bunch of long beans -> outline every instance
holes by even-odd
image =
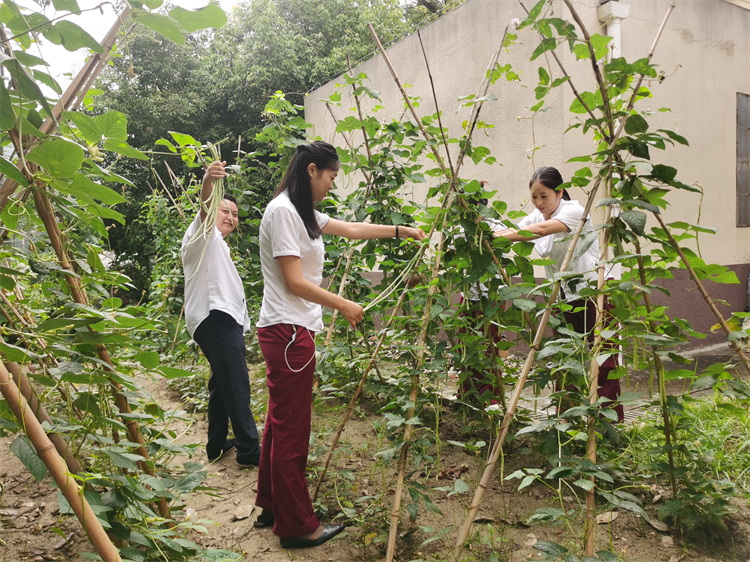
[[[216,178],[213,182],[213,189],[211,194],[207,200],[200,202],[201,207],[206,213],[206,218],[201,223],[200,227],[188,242],[188,246],[201,238],[205,240],[212,234],[214,228],[219,207],[224,198],[225,191],[223,178]],[[218,145],[207,143],[207,147],[211,157],[212,161],[221,161],[220,149]],[[196,274],[202,263],[206,247],[204,243],[199,261],[195,271],[190,279]],[[199,158],[208,169],[208,163],[199,148],[196,152]]]

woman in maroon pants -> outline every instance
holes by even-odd
[[[560,172],[553,167],[540,167],[532,176],[529,185],[535,210],[519,222],[517,229],[496,230],[494,236],[503,236],[512,241],[533,240],[538,254],[551,260],[553,265],[545,266],[546,277],[551,280],[560,269],[574,232],[578,227],[585,209],[576,201],[571,201],[566,190],[560,188],[563,182]],[[596,270],[600,255],[598,243],[596,239],[578,260],[570,263],[568,271],[582,274],[584,280],[562,283],[562,297],[572,308],[564,313],[565,320],[576,332],[587,335],[588,341],[592,343],[595,337],[594,330],[596,319],[596,303],[591,299],[582,299],[578,292],[589,283],[598,281]],[[618,367],[618,356],[613,342],[603,341],[601,350],[611,350],[609,357],[600,365],[598,380],[598,395],[616,402],[620,394],[620,384],[618,379],[609,379],[610,372]],[[624,418],[623,405],[614,405],[620,423]],[[532,236],[521,235],[519,231],[531,232]],[[609,304],[605,302],[605,314],[609,309]]]
[[[338,221],[315,210],[315,203],[324,199],[338,174],[339,162],[335,148],[328,143],[318,141],[298,146],[274,198],[264,212],[259,233],[264,292],[258,327],[258,338],[267,366],[267,381],[270,395],[259,468],[256,504],[263,510],[259,518],[261,524],[272,524],[283,548],[305,548],[322,544],[343,530],[341,525],[321,525],[313,510],[305,477],[311,422],[312,383],[315,364],[314,333],[323,329],[321,305],[337,309],[352,326],[363,319],[364,309],[358,304],[333,294],[320,287],[323,275],[324,246],[321,234],[341,236],[352,239],[399,238],[424,239],[424,232],[414,228]]]

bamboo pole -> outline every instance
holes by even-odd
[[[703,298],[720,325],[722,329],[728,336],[731,331],[724,318],[716,307],[714,302],[706,290],[702,282],[698,277],[686,256],[659,213],[653,213],[662,228],[666,234],[672,246],[676,251],[688,271],[691,278],[696,285]],[[736,339],[730,342],[735,351],[739,356],[746,371],[746,374],[750,374],[750,363],[742,347]]]
[[[369,373],[375,364],[377,356],[387,335],[388,330],[398,314],[407,294],[407,290],[404,290],[388,322],[382,330],[380,338],[361,377],[357,387],[333,440],[325,459],[323,469],[319,477],[312,498],[312,502],[316,501],[322,484],[325,478],[333,453],[337,446],[344,428],[352,413],[364,385],[364,383]]]
[[[410,399],[413,405],[408,415],[408,419],[414,418],[420,378],[418,371],[423,365],[424,359],[426,334],[430,320],[430,311],[434,295],[437,290],[437,283],[434,282],[439,275],[442,252],[443,239],[442,232],[445,231],[448,215],[454,199],[454,193],[449,193],[444,215],[441,236],[436,249],[431,280],[429,286],[416,349],[415,374],[413,378]],[[393,562],[400,515],[400,509],[410,442],[413,429],[412,424],[407,424],[404,431],[403,443],[400,456],[397,482],[391,516],[389,535],[387,547],[386,562]]]
[[[84,496],[80,487],[70,473],[63,459],[58,453],[25,399],[20,393],[3,364],[0,368],[0,391],[42,460],[47,467],[56,483],[81,523],[89,540],[103,560],[107,562],[122,562],[119,553],[105,532]]]
[[[84,66],[68,87],[52,110],[52,115],[45,120],[39,129],[44,134],[50,133],[56,125],[63,111],[74,110],[77,105],[82,89],[87,82],[92,83],[100,72],[115,43],[116,38],[123,21],[128,18],[132,9],[127,5],[100,44],[104,53],[96,53],[87,60]],[[3,210],[19,185],[11,178],[7,178],[0,189],[0,213]],[[7,38],[4,32],[0,27],[0,36],[4,42]],[[24,154],[23,148],[18,153]],[[76,104],[71,103],[76,99]],[[20,161],[25,161],[21,156]],[[22,170],[23,165],[18,169]]]
[[[536,334],[523,369],[519,377],[507,411],[502,423],[500,434],[487,461],[484,473],[471,504],[456,543],[454,555],[457,560],[473,525],[473,521],[488,485],[493,471],[501,452],[522,391],[538,350],[551,314],[552,308],[560,290],[559,279],[554,285],[551,295],[541,321],[538,326]],[[580,223],[572,239],[559,273],[566,271],[591,208],[602,177],[598,176],[592,188]],[[601,168],[606,169],[612,164],[612,151],[621,135],[634,104],[644,76],[640,75],[639,79],[634,89],[623,117],[608,147],[610,152]],[[650,61],[670,15],[675,6],[674,1],[668,9],[654,40],[647,58]]]
[[[408,292],[408,288],[404,288],[403,292],[391,317],[381,333],[381,337],[361,378],[357,389],[353,397],[327,454],[324,464],[324,468],[321,474],[313,496],[313,501],[317,500],[317,495],[328,468],[332,455],[336,448],[341,434],[351,414],[357,399],[362,389],[365,380],[371,369],[375,363],[377,356],[387,334],[387,329],[394,319],[405,297]],[[425,238],[429,240],[435,232],[438,220],[443,212],[447,212],[448,203],[452,202],[452,197],[445,197],[430,230]],[[428,247],[427,243],[423,243],[414,259],[417,262],[422,259]]]
[[[582,21],[570,0],[563,0],[565,4],[568,8],[571,14],[583,33],[585,41],[589,51],[589,57],[596,80],[602,99],[602,104],[605,109],[605,119],[609,132],[610,139],[614,132],[614,128],[608,94],[603,78],[588,31]]]
[[[601,335],[604,322],[604,296],[603,289],[605,282],[605,263],[608,259],[608,246],[611,229],[605,228],[600,231],[600,254],[598,270],[597,293],[597,315],[594,329],[596,334],[594,344],[592,348],[589,387],[589,405],[595,405],[598,400],[598,388],[599,366],[596,356],[601,347],[603,339]],[[593,556],[594,542],[594,532],[596,527],[595,512],[595,477],[590,475],[589,480],[594,486],[586,492],[586,511],[584,537],[586,556]],[[587,459],[596,465],[596,431],[597,415],[588,414],[587,423]],[[606,207],[604,224],[609,224],[611,217],[611,206]],[[612,178],[611,173],[607,179],[607,196],[611,197]]]
[[[664,376],[664,368],[657,350],[656,346],[652,344],[651,348],[652,356],[657,374],[657,380],[659,387],[660,405],[664,426],[665,444],[670,470],[670,476],[672,492],[672,497],[676,499],[677,489],[671,435],[671,423],[669,411],[667,407],[667,397]],[[640,243],[637,238],[635,244],[640,282],[643,287],[647,287],[647,281]],[[649,318],[648,322],[650,331],[654,333],[656,329],[655,322],[651,319],[652,305],[649,293],[644,290],[642,292],[644,303]]]
[[[462,164],[466,151],[469,147],[475,124],[484,101],[480,101],[472,107],[472,113],[468,122],[467,139],[459,154],[455,170],[451,166],[451,173],[446,169],[442,159],[434,145],[429,145],[442,172],[451,184],[451,189],[457,192],[458,173]],[[368,27],[405,102],[419,126],[425,140],[429,142],[432,138],[424,127],[397,75],[372,25],[368,23]],[[483,240],[483,245],[490,253],[494,263],[498,266],[501,276],[508,287],[512,284],[510,279],[490,244],[487,240]],[[487,70],[489,72],[496,65],[504,43],[507,31],[506,27],[500,47],[491,60]],[[486,96],[491,82],[484,75],[478,90],[482,91],[482,97]],[[534,324],[527,312],[523,313],[533,332]],[[459,203],[464,210],[467,204],[459,197]],[[439,113],[437,106],[437,99],[435,98],[436,109]]]
[[[565,69],[557,54],[555,49],[549,51],[550,52],[558,65],[564,77],[568,78],[567,82],[569,85],[574,95],[579,102],[586,110],[589,116],[592,120],[596,121],[596,118],[591,110],[581,97],[571,78]],[[519,0],[519,3],[528,16],[529,11],[521,0]],[[539,33],[540,37],[544,36],[540,33]],[[606,138],[608,143],[610,139]]]
[[[20,391],[33,413],[40,423],[45,421],[52,426],[54,423],[44,407],[39,400],[37,395],[33,387],[19,364],[15,362],[3,362],[6,369],[12,376],[14,383]],[[82,471],[81,466],[78,460],[73,453],[72,448],[62,435],[53,431],[47,434],[50,440],[61,457],[64,457],[66,463],[69,468],[71,473],[78,474]]]
[[[64,246],[61,232],[53,214],[49,200],[42,192],[43,186],[38,186],[34,194],[36,206],[57,256],[61,266],[66,270],[65,276],[75,301],[81,304],[88,304],[88,298],[85,290],[80,283],[80,279],[75,273]],[[123,420],[128,430],[130,440],[139,444],[136,452],[144,458],[138,462],[140,469],[154,477],[155,472],[143,438],[137,423],[134,419],[125,416]],[[121,414],[131,414],[131,409],[126,396],[122,392],[121,384],[113,378],[109,378],[113,388],[113,395]],[[100,358],[108,365],[104,368],[109,372],[117,373],[106,346],[97,343],[96,347]],[[170,519],[169,508],[165,498],[159,498],[158,506],[161,516],[166,519]],[[89,332],[95,331],[89,325]]]

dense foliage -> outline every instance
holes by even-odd
[[[590,138],[590,153],[571,159],[582,164],[569,183],[586,191],[592,208],[604,208],[604,221],[580,235],[579,250],[598,236],[605,261],[622,265],[623,278],[590,285],[582,296],[612,303],[611,319],[600,313],[593,347],[558,319],[569,304],[556,299],[560,278],[537,284],[531,243],[492,239],[483,218],[512,221],[521,216],[476,182],[462,179],[460,164],[497,164],[496,156],[471,138],[475,127],[492,132],[491,124],[473,120],[479,105],[493,98],[468,95],[459,101],[473,112],[463,131],[446,131],[437,114],[384,120],[359,108],[362,97],[379,98],[366,75],[346,72],[328,102],[347,145],[338,147],[344,173],[362,180],[353,192],[325,200],[324,211],[345,220],[417,225],[432,232],[430,246],[398,241],[355,244],[325,238],[330,288],[369,306],[357,333],[329,314],[329,330],[320,335],[319,397],[355,402],[361,388],[379,418],[372,431],[381,481],[366,496],[354,485],[355,475],[339,461],[345,453],[317,446],[310,460],[321,479],[319,506],[337,505],[338,517],[364,529],[363,550],[382,547],[388,538],[387,515],[397,481],[386,468],[397,461],[409,520],[415,524],[425,513],[441,517],[436,494],[466,497],[472,485],[459,476],[452,487],[434,487],[422,474],[440,465],[444,447],[462,447],[491,471],[512,418],[511,438],[538,450],[540,463],[495,477],[554,490],[556,506],[537,510],[528,523],[562,525],[587,550],[591,515],[619,507],[658,524],[660,518],[686,533],[722,533],[732,506],[733,482],[747,491],[741,452],[726,456],[714,439],[704,443],[693,439],[708,418],[734,441],[746,426],[750,388],[723,362],[699,371],[665,367],[665,359],[686,362],[675,351],[689,336],[701,337],[688,322],[649,302],[658,282],[687,267],[696,281],[737,282],[733,274],[679,245],[708,228],[661,219],[671,195],[695,192],[669,164],[651,164],[652,152],[689,141],[671,130],[655,129],[650,114],[637,104],[651,95],[638,78],[657,76],[650,59],[603,61],[611,38],[579,32],[572,22],[544,15],[546,0],[541,0],[501,47],[511,54],[519,36],[540,42],[531,59],[540,61],[532,114],[542,110],[549,92],[570,82],[545,54],[567,47],[578,60],[591,60],[594,78],[571,105],[572,125]],[[1,271],[4,363],[31,379],[48,413],[45,429],[69,442],[80,492],[129,560],[232,559],[235,553],[204,550],[186,535],[206,528],[185,516],[182,493],[201,490],[206,473],[199,462],[172,463],[177,455],[192,455],[200,445],[177,445],[168,414],[141,390],[136,374],[175,380],[180,390],[200,402],[205,388],[197,354],[184,329],[179,248],[183,230],[195,212],[196,177],[213,141],[233,166],[228,188],[239,195],[242,223],[231,245],[255,316],[262,290],[256,238],[262,209],[289,156],[308,130],[298,104],[301,93],[343,68],[347,51],[356,58],[370,51],[362,22],[376,17],[392,39],[405,28],[402,11],[392,2],[261,0],[240,6],[228,20],[214,5],[199,13],[178,9],[159,14],[160,1],[132,2],[137,29],[117,47],[119,55],[81,111],[54,112],[38,85],[52,80],[29,50],[36,33],[71,48],[98,48],[83,29],[49,21],[41,12],[21,12],[11,0],[0,6],[0,21],[14,38],[1,37],[9,58],[0,63],[11,77],[0,81],[0,162],[4,193],[19,188],[0,213],[7,234]],[[516,392],[497,406],[508,422],[483,408],[483,396],[467,392],[460,413],[467,428],[459,439],[444,437],[440,393],[450,369],[463,381],[472,367],[500,376],[502,383],[539,390],[560,379],[548,419],[538,424],[516,414]],[[648,369],[658,391],[652,396],[622,396],[622,403],[648,405],[658,412],[657,421],[631,430],[616,426],[611,405],[587,390],[608,350],[602,340],[613,340],[623,348],[622,377],[630,370]],[[39,481],[47,470],[6,400],[0,403],[0,432],[16,435],[11,448]],[[501,326],[509,338],[499,348],[522,345],[531,350],[524,367],[488,352],[490,325]],[[461,558],[450,546],[453,527],[418,527],[433,558]],[[671,494],[654,516],[638,493],[646,481],[669,487]],[[580,560],[575,547],[540,541],[537,547],[549,559]],[[510,64],[499,64],[484,77],[492,89],[519,78]],[[743,363],[741,313],[722,326]],[[476,305],[454,300],[481,282],[489,289]],[[471,538],[491,546],[465,556],[499,560],[490,535]],[[689,389],[715,390],[713,404],[695,406]],[[428,183],[428,198],[416,201],[404,196],[406,186]],[[59,11],[77,11],[74,0],[52,2]],[[683,381],[683,392],[667,394],[667,380]],[[617,560],[617,556],[603,550],[588,560]],[[104,260],[110,247],[119,254],[113,267]],[[378,350],[389,344],[393,361],[384,361]],[[384,279],[375,285],[368,274],[377,267]],[[139,274],[136,285],[122,270]],[[61,513],[69,507],[60,495]]]

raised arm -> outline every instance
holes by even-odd
[[[404,239],[411,238],[417,241],[424,239],[425,233],[420,229],[404,226],[383,225],[367,223],[351,222],[345,222],[334,219],[330,219],[322,230],[324,234],[339,236],[351,239],[361,240],[387,238],[394,238],[398,231],[398,237]]]
[[[542,222],[520,227],[517,229],[506,229],[496,231],[492,234],[496,237],[504,237],[511,241],[524,241],[533,240],[556,233],[569,232],[568,227],[560,221],[556,219],[550,219]],[[534,236],[521,236],[518,231],[524,231],[531,232]]]
[[[292,294],[305,300],[311,302],[339,310],[353,328],[364,317],[364,309],[358,304],[331,293],[305,279],[302,274],[300,258],[296,256],[281,256],[277,258],[286,287]]]
[[[213,184],[216,179],[223,178],[228,175],[224,169],[226,162],[213,161],[208,167],[204,175],[201,188],[200,195],[201,204],[200,209],[201,222],[205,221],[207,215],[208,207],[206,203],[213,193]]]

